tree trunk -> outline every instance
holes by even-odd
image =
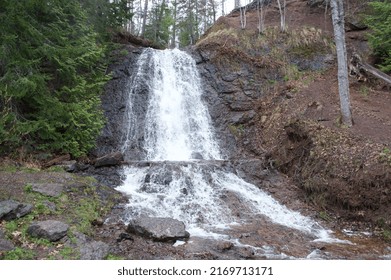
[[[257,2],[257,6],[258,24],[258,30],[259,34],[263,34],[265,27],[264,22],[265,18],[264,9],[263,11],[264,0],[258,0]]]
[[[281,1],[279,0],[277,0],[278,5],[280,14],[280,27],[282,32],[286,32],[286,20],[285,22],[286,16],[286,0],[284,0],[283,5],[281,5]]]
[[[217,22],[216,21],[216,5],[214,1],[212,0],[210,0],[211,7],[212,9],[213,19],[213,23]]]
[[[162,0],[162,2],[160,8],[158,17],[156,22],[155,39],[156,43],[158,40],[157,41],[158,37],[160,39],[159,35],[161,26],[163,19],[164,14],[165,6],[166,5],[165,0]]]
[[[240,16],[241,28],[244,29],[246,28],[247,20],[246,14],[247,8],[246,6],[242,6],[244,7],[240,7]]]
[[[340,103],[342,118],[342,123],[350,127],[353,123],[352,119],[350,101],[349,85],[348,74],[348,70],[347,55],[345,39],[344,20],[343,0],[331,0],[332,14],[334,33],[335,42],[336,46],[338,67],[338,81],[339,91]]]
[[[148,9],[148,1],[144,1],[143,19],[142,25],[141,36],[142,37],[144,37],[145,33],[146,24]]]
[[[173,4],[173,10],[174,8],[173,15],[173,24],[172,35],[171,48],[175,48],[176,46],[176,39],[177,17],[177,0],[175,0]]]

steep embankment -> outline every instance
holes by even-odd
[[[211,104],[210,111],[221,138],[230,139],[222,145],[230,151],[235,150],[233,157],[245,157],[264,158],[272,168],[276,168],[289,176],[300,188],[305,201],[318,208],[321,218],[340,223],[349,222],[358,226],[380,227],[384,236],[390,238],[390,187],[391,155],[390,150],[391,100],[388,92],[379,81],[371,80],[363,83],[351,78],[351,97],[355,125],[351,128],[342,127],[339,122],[339,104],[337,86],[336,64],[330,16],[321,8],[307,6],[307,1],[290,1],[288,7],[287,23],[289,27],[286,33],[279,32],[279,11],[270,5],[266,10],[266,29],[262,35],[257,32],[257,12],[250,9],[247,13],[247,25],[245,29],[240,28],[239,12],[235,12],[219,20],[197,44],[193,51],[205,82],[206,100]],[[349,56],[353,51],[359,51],[364,57],[368,57],[369,52],[364,33],[349,25],[347,31]]]

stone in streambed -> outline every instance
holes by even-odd
[[[158,217],[142,217],[134,219],[130,222],[128,226],[127,231],[144,237],[150,238],[156,241],[163,241],[163,242],[189,238],[190,234],[186,231],[184,223],[178,220],[170,218]]]

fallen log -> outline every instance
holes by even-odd
[[[391,77],[383,72],[374,67],[362,60],[362,58],[356,53],[351,56],[350,60],[349,69],[350,75],[352,75],[357,76],[358,80],[362,80],[366,81],[367,79],[368,74],[370,74],[375,77],[382,80],[390,85],[391,85]]]

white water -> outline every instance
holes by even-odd
[[[329,231],[324,229],[315,221],[289,209],[255,186],[246,182],[234,174],[212,165],[199,164],[194,158],[195,153],[207,160],[221,159],[221,154],[214,136],[208,111],[201,98],[202,92],[200,80],[194,60],[187,54],[178,50],[159,51],[148,49],[141,55],[138,64],[138,72],[133,80],[133,87],[137,87],[138,77],[145,76],[146,64],[150,65],[150,81],[148,85],[150,92],[148,109],[145,116],[144,147],[146,154],[144,160],[157,162],[150,167],[128,167],[124,169],[126,180],[117,189],[129,195],[128,215],[127,219],[140,215],[144,215],[175,218],[184,222],[192,236],[206,236],[220,238],[228,238],[224,233],[224,229],[236,224],[243,224],[259,215],[265,215],[271,222],[291,228],[325,241],[330,239]],[[136,120],[128,120],[123,150],[127,149],[134,138],[131,134]],[[237,205],[227,203],[227,196],[233,196],[235,201],[240,204],[240,217],[232,214],[237,209]],[[132,112],[128,112],[128,118],[136,118]],[[132,102],[132,90],[128,102]],[[127,109],[132,111],[132,103]]]
[[[168,160],[173,161],[186,160],[190,160],[194,152],[201,154],[204,159],[219,159],[220,155],[218,147],[212,135],[209,117],[206,107],[202,104],[201,99],[202,91],[200,87],[200,79],[193,59],[185,53],[175,49],[172,51],[155,51],[152,57],[154,69],[151,84],[151,95],[146,118],[145,135],[145,146],[148,160]]]

